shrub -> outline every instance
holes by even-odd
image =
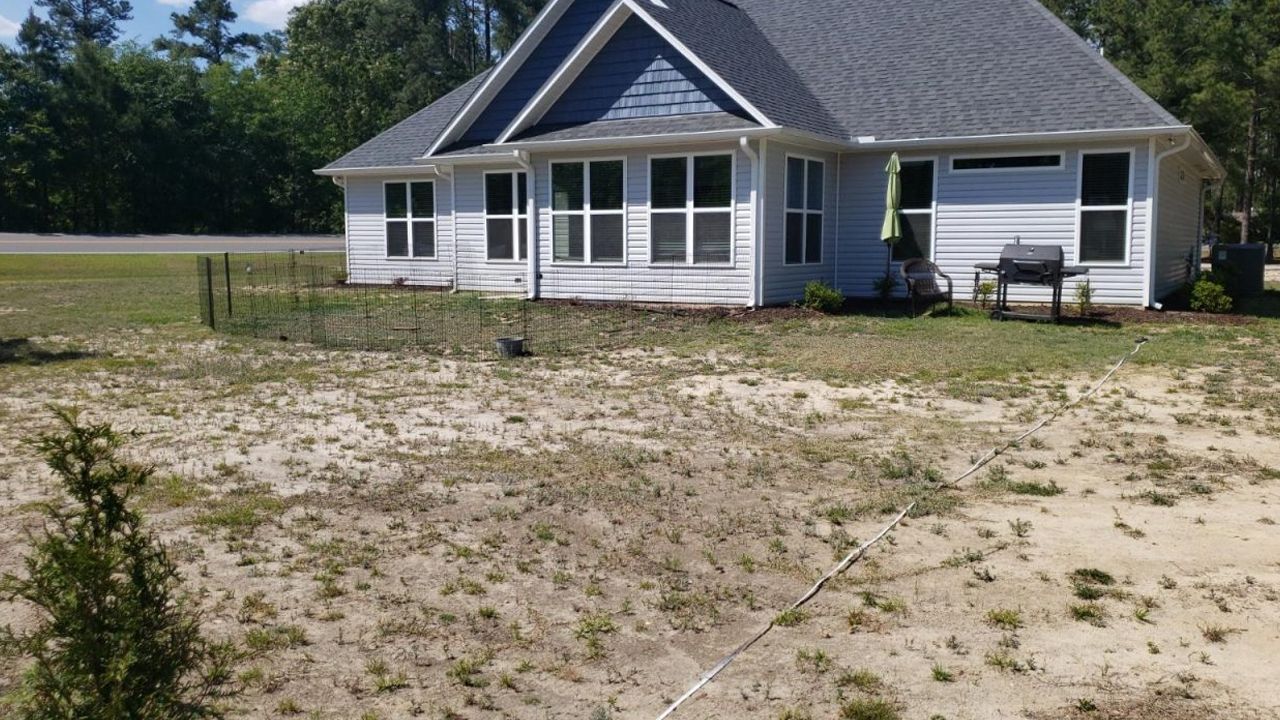
[[[838,312],[843,306],[846,298],[841,293],[824,282],[815,280],[806,284],[804,291],[803,307],[827,314]]]
[[[0,646],[34,658],[11,698],[15,718],[94,718],[100,720],[183,720],[221,715],[214,702],[231,694],[225,690],[233,658],[230,646],[209,644],[200,634],[199,618],[180,589],[182,578],[161,544],[142,527],[142,516],[130,507],[131,494],[147,482],[154,471],[121,460],[116,454],[123,441],[107,424],[83,425],[74,411],[55,410],[62,432],[41,435],[30,441],[74,501],[70,508],[47,506],[44,534],[34,539],[34,550],[24,561],[26,578],[7,574],[0,581],[0,597],[25,601],[35,612],[34,628],[20,635],[8,627],[0,631]]]
[[[993,281],[988,280],[979,283],[976,289],[976,292],[979,305],[982,309],[986,309],[990,304],[997,290],[997,283]]]
[[[1093,309],[1093,302],[1094,290],[1089,280],[1086,280],[1076,285],[1075,294],[1075,301],[1077,305],[1079,315],[1082,317],[1088,317],[1091,313]]]
[[[1199,279],[1192,285],[1190,303],[1191,309],[1199,312],[1224,313],[1231,311],[1233,304],[1232,298],[1227,294],[1224,286],[1213,277],[1204,277]]]
[[[873,282],[873,288],[878,295],[883,300],[889,300],[900,283],[898,277],[890,272],[887,273]]]

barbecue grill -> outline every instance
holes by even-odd
[[[982,272],[997,275],[997,291],[996,306],[991,317],[998,319],[1017,319],[1059,321],[1061,314],[1063,281],[1069,278],[1088,274],[1088,268],[1066,266],[1062,247],[1057,245],[1024,245],[1019,243],[1005,245],[997,263],[980,263],[975,266],[975,287]],[[1008,308],[1008,293],[1010,285],[1038,286],[1051,288],[1051,309],[1049,314],[1014,312]]]

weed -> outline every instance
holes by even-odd
[[[602,636],[614,633],[618,628],[610,616],[604,613],[594,613],[583,616],[575,629],[575,637],[586,644],[588,657],[592,659],[602,657],[604,653]]]
[[[1225,643],[1231,634],[1239,632],[1239,630],[1215,624],[1211,624],[1200,627],[1202,635],[1207,641],[1214,643]]]
[[[802,671],[811,672],[817,674],[824,674],[832,669],[834,663],[829,656],[821,649],[816,648],[810,649],[806,648],[802,648],[796,651],[796,661],[798,666]]]
[[[801,624],[806,621],[809,617],[808,613],[800,608],[791,608],[780,613],[774,620],[774,624],[781,627],[793,627]]]
[[[1013,521],[1009,521],[1009,527],[1016,537],[1023,538],[1027,537],[1032,529],[1033,525],[1030,521],[1025,521],[1019,518],[1019,519]]]
[[[935,681],[949,683],[954,682],[955,678],[954,673],[943,666],[939,664],[934,664],[931,670],[932,677]]]
[[[1086,622],[1099,627],[1105,626],[1106,611],[1104,607],[1096,603],[1090,602],[1086,603],[1070,605],[1069,610],[1070,614],[1076,621]]]
[[[839,716],[841,720],[899,720],[900,715],[896,707],[887,701],[876,698],[858,698],[850,701],[842,705]]]
[[[883,685],[882,679],[874,672],[864,668],[854,670],[844,671],[838,678],[836,684],[841,688],[852,687],[867,693],[877,692]]]
[[[1020,611],[1013,609],[992,609],[987,614],[986,619],[988,624],[994,627],[1005,630],[1015,630],[1025,626]]]

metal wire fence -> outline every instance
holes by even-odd
[[[447,284],[413,284],[400,277],[372,277],[365,271],[359,283],[348,282],[345,255],[338,253],[291,252],[287,253],[227,253],[196,258],[201,322],[220,332],[311,343],[322,346],[370,350],[413,349],[441,355],[476,355],[496,352],[499,339],[521,338],[524,352],[559,354],[618,348],[652,341],[656,337],[714,317],[704,311],[625,302],[601,303],[560,300],[528,300],[523,294],[464,291],[455,292]]]

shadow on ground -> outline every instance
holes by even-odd
[[[37,365],[77,360],[93,357],[93,353],[77,350],[65,350],[53,351],[45,349],[25,338],[0,339],[0,365],[18,364]]]

